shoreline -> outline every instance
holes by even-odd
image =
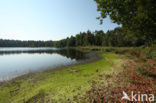
[[[99,57],[100,54],[96,51],[84,51],[83,49],[83,52],[87,53],[85,55],[87,59],[78,61],[77,63],[65,65],[61,65],[57,67],[42,69],[44,70],[39,70],[28,72],[21,74],[11,77],[7,77],[6,79],[0,78],[0,84],[1,84],[11,81],[16,81],[17,80],[26,78],[27,76],[34,75],[38,73],[46,72],[50,72],[66,68],[67,67],[77,66],[77,65],[90,63],[100,60],[100,55]]]
[[[92,60],[84,63],[71,66],[68,66],[53,70],[48,70],[44,72],[32,73],[18,77],[10,81],[6,82],[0,84],[0,103],[3,102],[8,103],[12,102],[17,103],[21,102],[22,103],[23,100],[27,102],[28,101],[33,101],[35,97],[36,98],[39,99],[41,98],[37,96],[41,93],[45,94],[43,95],[48,95],[48,98],[51,98],[51,100],[60,102],[59,101],[61,100],[66,101],[69,99],[75,98],[74,97],[79,95],[84,96],[87,90],[89,90],[90,87],[93,79],[97,80],[98,76],[102,74],[111,74],[115,69],[113,65],[110,63],[114,63],[120,65],[122,64],[121,57],[118,55],[113,53],[103,52],[99,52],[99,59],[93,62]],[[107,58],[108,59],[110,60],[108,62]]]

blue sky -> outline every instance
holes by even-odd
[[[98,20],[95,18],[99,16],[99,13],[95,10],[97,9],[96,4],[93,0],[0,0],[0,38],[4,39],[33,40],[59,40],[67,37],[68,36],[74,35],[82,31],[87,31],[88,29],[92,31],[97,30],[103,30],[105,31],[113,29],[118,26],[117,24],[113,24],[109,18],[104,19],[104,21],[103,25],[100,25]]]

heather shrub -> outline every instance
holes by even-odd
[[[131,60],[129,60],[126,62],[130,65],[124,65],[123,70],[123,71],[117,74],[113,73],[108,79],[104,74],[103,79],[99,77],[101,81],[93,81],[92,83],[91,88],[88,92],[87,90],[85,101],[87,101],[89,103],[122,103],[120,102],[127,103],[134,103],[130,101],[124,101],[126,100],[121,101],[122,96],[123,96],[122,92],[125,91],[126,91],[126,93],[130,94],[131,92],[132,91],[137,94],[138,92],[142,93],[151,94],[155,94],[155,85],[154,87],[155,80],[154,78],[146,77],[138,74],[138,70],[140,72],[145,71],[147,67],[150,67],[150,65],[148,65],[148,63],[144,66],[145,65],[140,65],[140,67],[137,67],[135,62]],[[144,102],[149,103],[151,102],[144,101]]]

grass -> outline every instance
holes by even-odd
[[[86,91],[90,89],[91,81],[96,79],[100,74],[109,74],[111,73],[122,64],[121,58],[119,55],[112,53],[107,53],[101,52],[100,55],[100,60],[94,62],[65,67],[55,70],[46,71],[33,74],[29,74],[8,82],[4,83],[0,85],[0,103],[19,103],[26,102],[30,103],[34,101],[38,101],[38,103],[45,101],[55,101],[59,102],[68,101],[74,101],[74,97],[78,95],[85,95]],[[115,69],[112,64],[118,64]],[[43,101],[42,99],[43,96]]]

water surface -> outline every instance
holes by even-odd
[[[1,81],[19,76],[20,75],[32,72],[40,71],[48,69],[52,69],[58,67],[67,65],[79,63],[81,61],[86,59],[85,54],[82,52],[71,49],[67,49],[49,48],[0,48],[0,81]]]

